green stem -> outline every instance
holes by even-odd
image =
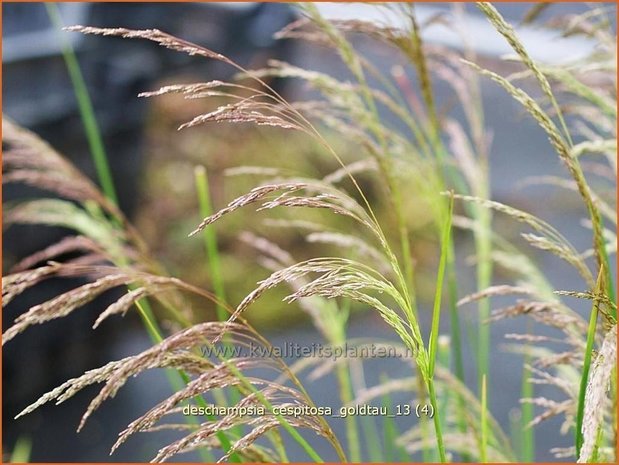
[[[428,389],[431,403],[433,407],[433,417],[436,436],[437,446],[441,463],[446,463],[445,447],[444,446],[442,433],[441,426],[440,416],[437,407],[437,402],[434,381],[431,377],[428,381]]]
[[[209,227],[203,231],[204,244],[208,259],[212,284],[218,302],[222,303],[227,301],[225,293],[225,289],[215,228]],[[197,194],[200,210],[200,214],[204,217],[210,216],[213,212],[207,173],[205,166],[200,165],[195,167],[194,174]],[[223,305],[217,302],[216,309],[218,321],[222,322],[227,320],[228,314]],[[231,389],[231,403],[236,404],[241,398],[237,390]],[[224,347],[230,348],[231,346],[228,335],[224,335],[223,340]],[[232,428],[237,434],[241,434],[243,428],[239,427]],[[225,394],[222,393],[223,401],[226,402]],[[230,350],[225,353],[232,353]]]
[[[475,242],[478,259],[477,274],[477,285],[478,291],[484,290],[491,285],[492,264],[490,256],[491,252],[491,246],[490,237],[488,233],[490,226],[490,212],[482,207],[478,205],[475,209],[477,212],[476,219],[479,225],[475,232]],[[490,330],[487,320],[490,315],[490,299],[486,298],[479,301],[478,306],[478,341],[477,350],[478,372],[478,385],[481,390],[481,383],[482,377],[489,377],[490,332]]]
[[[204,229],[203,234],[205,248],[208,257],[210,269],[211,279],[215,293],[219,301],[224,302],[226,301],[224,282],[221,270],[220,258],[215,230],[211,227]],[[195,177],[196,189],[200,207],[200,212],[203,217],[209,217],[213,212],[207,173],[205,166],[197,166],[194,171]],[[219,321],[227,321],[228,315],[224,307],[217,305],[217,315]]]
[[[216,234],[214,228],[206,228],[203,232],[204,243],[209,262],[211,279],[215,293],[218,302],[226,302],[226,298],[225,289]],[[200,165],[196,167],[194,171],[197,195],[200,207],[200,212],[203,217],[207,217],[211,215],[213,211],[208,180],[208,175],[205,166]],[[275,449],[277,450],[281,460],[287,462],[287,454],[278,433],[271,436],[271,441]],[[218,321],[226,321],[229,315],[223,305],[217,303],[216,308]],[[238,403],[241,399],[241,395],[237,389],[232,388],[230,392],[230,402],[234,405]],[[243,435],[243,429],[241,424],[230,429],[238,436]],[[228,335],[224,335],[222,341],[225,347],[230,348],[231,346]],[[220,392],[221,403],[227,403],[225,393]],[[230,349],[227,353],[233,353]]]
[[[464,385],[466,385],[462,350],[461,329],[460,319],[458,314],[457,301],[457,283],[455,257],[453,239],[450,235],[448,246],[447,269],[448,302],[450,317],[450,322],[451,344],[453,348],[453,361],[454,369],[457,379]],[[459,413],[457,416],[457,421],[458,427],[461,433],[466,434],[467,428],[465,415],[466,409],[466,402],[462,394],[457,394],[457,406]],[[468,453],[462,453],[462,462],[470,462],[470,457]]]
[[[92,156],[100,184],[106,197],[117,206],[118,201],[111,172],[90,96],[75,53],[71,45],[64,35],[60,33],[63,25],[57,5],[53,3],[44,3],[50,19],[59,32],[58,37],[61,43],[63,55],[76,98]]]
[[[430,399],[434,409],[433,416],[437,445],[441,462],[446,462],[445,453],[441,428],[441,416],[439,413],[434,386],[434,375],[436,360],[438,355],[437,350],[441,309],[442,289],[444,280],[447,257],[449,253],[448,246],[451,234],[451,224],[453,209],[453,195],[450,199],[449,208],[442,231],[441,246],[441,251],[435,287],[435,295],[433,309],[432,329],[431,330],[428,351],[429,367],[428,365],[427,381]]]
[[[437,355],[437,349],[441,309],[442,291],[445,273],[446,264],[448,252],[448,246],[451,229],[451,222],[453,210],[453,197],[451,197],[449,207],[448,214],[443,227],[441,243],[441,252],[435,288],[435,295],[433,309],[433,316],[428,350],[429,354],[429,362],[428,377],[431,378],[434,376],[434,371]]]
[[[426,415],[420,419],[420,429],[423,447],[422,450],[422,459],[424,463],[430,463],[436,461],[433,457],[433,451],[430,446],[430,441],[431,441],[429,429],[429,421]],[[418,386],[417,387],[419,394],[419,402],[421,405],[425,405],[427,401],[426,386],[424,383],[424,379],[420,372],[422,372],[418,363],[417,366],[417,370],[418,374],[417,379]]]
[[[104,193],[108,200],[117,205],[118,201],[103,142],[88,90],[73,48],[64,35],[60,33],[63,26],[62,20],[57,6],[54,2],[45,4],[50,20],[58,31],[58,37],[62,45],[62,51],[66,66],[71,80],[85,132],[100,184]],[[140,315],[151,340],[155,343],[161,342],[163,339],[147,299],[142,299],[136,303]],[[166,375],[173,390],[177,391],[183,387],[168,369],[166,370]],[[217,435],[224,449],[229,450],[230,443],[226,435],[222,433]],[[201,449],[200,453],[205,461],[214,461],[211,451]],[[180,376],[185,382],[190,378],[180,370]],[[233,461],[240,462],[238,455],[234,454]],[[204,401],[200,396],[199,400],[206,406]]]
[[[606,283],[605,290],[609,298],[612,302],[616,304],[615,286],[612,274],[608,255],[606,245],[602,240],[600,246],[600,253],[602,258],[602,262],[605,269],[605,281]],[[609,309],[610,314],[616,321],[617,317],[616,309],[611,306]],[[603,218],[600,214],[599,218],[600,222],[600,228],[603,232],[604,228],[604,223]]]
[[[164,340],[161,334],[161,331],[155,319],[149,303],[146,299],[142,299],[136,302],[136,306],[153,344],[161,343]],[[189,376],[182,370],[165,370],[166,376],[173,390],[177,392],[183,388],[183,384],[188,384],[190,380]],[[224,432],[218,431],[216,435],[223,449],[227,452],[231,449],[231,444],[229,439]],[[210,450],[200,448],[200,454],[204,460],[213,462],[214,458]],[[201,395],[194,397],[201,408],[202,407],[206,410],[207,404]],[[239,463],[242,461],[236,452],[230,456],[231,462]],[[191,417],[187,417],[186,421],[194,424],[198,423],[196,418]],[[212,415],[205,415],[209,421],[214,421],[217,419]],[[183,381],[179,382],[178,377]],[[175,372],[178,376],[174,376]]]
[[[431,83],[431,78],[427,64],[419,26],[416,20],[414,12],[411,5],[410,17],[411,23],[411,36],[413,47],[409,55],[416,68],[422,92],[422,97],[428,110],[429,126],[429,138],[435,154],[437,163],[440,168],[440,191],[444,190],[450,181],[460,191],[465,192],[466,188],[462,179],[454,169],[450,169],[450,164],[445,162],[447,152],[441,139],[441,127],[436,108]],[[460,381],[465,384],[461,334],[461,328],[457,306],[457,285],[455,255],[455,249],[451,233],[447,241],[447,279],[452,342],[455,354],[454,358],[455,374]],[[464,433],[467,429],[465,418],[465,401],[462,395],[458,395],[458,408],[460,412],[458,416],[459,429]],[[470,460],[467,454],[463,454],[462,458],[465,462]],[[452,204],[450,210],[454,209]]]
[[[597,298],[593,304],[587,334],[587,338],[583,364],[583,369],[581,377],[580,384],[577,409],[575,439],[576,453],[576,457],[579,458],[583,442],[583,437],[582,428],[584,416],[584,412],[586,392],[593,351],[593,347],[595,339],[600,302]],[[600,294],[604,288],[604,281],[605,273],[603,265],[598,275],[596,286],[596,294]]]

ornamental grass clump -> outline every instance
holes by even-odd
[[[594,56],[555,66],[535,62],[514,29],[490,3],[479,3],[479,9],[516,54],[508,58],[518,70],[507,76],[482,66],[471,48],[461,53],[423,41],[425,28],[450,21],[441,16],[420,24],[413,4],[376,4],[384,18],[404,18],[398,26],[361,20],[328,21],[313,4],[298,5],[303,17],[277,33],[278,38],[302,41],[334,51],[348,71],[348,80],[274,60],[261,70],[248,70],[215,51],[156,30],[71,26],[68,31],[151,41],[175,51],[225,63],[238,72],[233,80],[168,85],[139,95],[152,98],[175,93],[185,99],[215,101],[217,106],[182,123],[179,131],[215,123],[251,124],[306,137],[331,156],[338,168],[321,178],[285,173],[274,166],[237,166],[226,171],[229,182],[247,175],[261,181],[222,208],[210,209],[204,168],[196,168],[203,219],[187,232],[189,242],[208,232],[214,223],[250,208],[267,215],[284,212],[263,224],[277,230],[297,229],[307,243],[324,246],[325,254],[300,260],[270,237],[245,229],[234,233],[256,252],[256,261],[269,271],[240,302],[226,303],[220,280],[212,292],[169,275],[115,204],[59,154],[32,134],[3,118],[4,182],[35,185],[60,197],[24,201],[5,209],[4,223],[64,226],[75,234],[21,261],[3,279],[3,306],[44,279],[79,276],[87,282],[27,310],[3,333],[3,344],[16,337],[28,337],[28,328],[71,314],[111,289],[125,290],[92,322],[95,329],[106,319],[137,309],[154,343],[150,349],[92,370],[57,387],[23,410],[22,416],[49,402],[63,403],[89,385],[103,384],[82,418],[79,427],[131,378],[151,369],[167,368],[173,393],[128,425],[112,448],[112,452],[136,433],[168,429],[177,431],[180,438],[161,447],[154,462],[199,449],[208,461],[288,462],[287,441],[295,441],[311,461],[324,461],[313,443],[316,435],[326,440],[340,461],[387,460],[422,461],[523,462],[535,460],[534,426],[549,418],[562,417],[561,432],[574,435],[573,447],[551,449],[556,456],[586,462],[616,459],[616,296],[610,258],[616,251],[616,125],[615,38],[605,21],[605,8],[596,8],[579,17],[554,20],[548,25],[571,35],[584,35],[598,44]],[[589,250],[580,250],[546,219],[492,198],[490,164],[493,142],[484,116],[481,87],[495,82],[542,128],[568,176],[524,179],[522,186],[548,184],[577,195],[586,215],[582,225],[592,233]],[[370,344],[347,335],[352,304],[375,311],[397,337],[372,343],[402,354],[402,375],[367,387],[361,358],[301,359],[289,367],[280,357],[223,356],[252,345],[271,346],[244,318],[270,289],[286,286],[285,305],[298,304],[330,348]],[[331,428],[331,419],[309,415],[288,415],[285,406],[316,407],[304,386],[333,372],[343,408],[375,402],[390,408],[391,396],[406,394],[409,404],[425,406],[427,412],[401,430],[392,419],[382,418],[385,434],[381,444],[374,419],[346,415],[343,445]],[[506,333],[507,349],[524,356],[518,426],[509,436],[490,411],[493,383],[489,324],[515,317],[532,321],[526,333]],[[413,246],[419,232],[410,212],[411,201],[420,204],[427,215],[424,230],[436,244],[430,324],[423,324],[419,277],[428,271],[413,258]],[[529,254],[531,248],[557,257],[581,278],[581,289],[555,289]],[[456,261],[455,231],[472,239],[475,291],[467,294],[460,291],[460,264]],[[351,37],[360,33],[384,45],[402,65],[380,70],[355,47]],[[262,416],[206,415],[178,420],[177,414],[188,404],[266,408]],[[477,306],[474,384],[464,374],[464,307]],[[320,96],[290,103],[267,84],[271,77],[302,80]],[[436,80],[449,85],[464,121],[439,108],[434,92]],[[197,321],[188,297],[223,310],[218,321]],[[333,132],[349,141],[356,158],[351,162],[329,142]],[[214,274],[221,272],[213,232],[204,238]],[[494,225],[499,219],[518,229],[523,243],[504,238]],[[534,394],[537,384],[557,387],[556,399]],[[214,358],[204,357],[204,347],[227,347]],[[337,228],[315,220],[323,215],[337,216]],[[585,318],[574,303],[584,299],[592,304]],[[442,320],[449,319],[450,336],[440,334]],[[456,6],[452,21],[464,20],[463,11]],[[465,28],[456,28],[467,44]],[[512,302],[495,309],[494,301]],[[150,301],[163,311],[154,314]],[[378,209],[375,194],[386,208]],[[69,251],[78,255],[61,261]]]

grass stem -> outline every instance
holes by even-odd
[[[584,417],[585,399],[589,375],[593,354],[593,349],[597,327],[597,323],[600,303],[600,299],[596,299],[593,304],[588,327],[586,344],[583,361],[583,367],[582,371],[578,398],[575,431],[576,458],[580,457],[580,452],[584,441],[582,429]],[[605,269],[602,267],[599,272],[596,285],[596,295],[600,295],[605,287],[604,283],[605,279]]]
[[[442,232],[441,247],[441,253],[435,287],[435,296],[433,308],[433,315],[428,352],[429,363],[427,377],[427,381],[430,399],[434,409],[433,416],[437,444],[440,460],[444,463],[446,459],[441,427],[441,416],[438,408],[434,384],[434,373],[436,361],[438,354],[438,344],[439,328],[441,309],[442,291],[445,274],[446,263],[449,252],[448,245],[451,234],[451,225],[453,209],[453,195],[450,199],[448,212]]]
[[[481,432],[480,437],[480,463],[487,463],[488,461],[487,453],[488,435],[488,415],[487,408],[488,410],[487,401],[487,389],[486,376],[483,374],[481,382],[481,409],[480,428]]]
[[[58,37],[61,43],[63,56],[75,94],[81,118],[100,184],[104,194],[113,204],[118,205],[118,200],[106,153],[90,96],[76,55],[70,43],[61,32],[63,25],[58,6],[54,3],[46,3],[45,6],[51,22],[58,31]],[[147,299],[142,299],[135,303],[152,343],[160,343],[163,339]],[[166,375],[173,390],[178,391],[183,385],[166,369]],[[225,450],[230,450],[230,442],[225,434],[218,432],[217,436]],[[213,457],[210,451],[201,448],[200,453],[205,461],[212,461]],[[179,370],[178,374],[185,384],[189,381],[189,377],[183,372]],[[235,462],[240,462],[239,454],[235,454],[230,458]],[[200,396],[196,399],[206,408],[206,403]],[[209,419],[214,421],[214,417]]]
[[[56,3],[45,3],[49,18],[58,31],[58,38],[61,42],[62,52],[75,94],[90,150],[93,159],[100,184],[105,195],[114,204],[118,205],[118,200],[112,176],[101,135],[90,96],[76,55],[65,35],[60,32],[64,26]]]
[[[227,301],[226,297],[220,258],[217,241],[216,233],[213,227],[204,229],[203,234],[205,249],[208,257],[211,281],[217,298],[222,302]],[[200,213],[202,217],[208,217],[213,213],[213,209],[210,194],[207,172],[205,166],[200,165],[196,167],[194,171],[196,188],[200,209]],[[228,317],[226,310],[221,305],[217,305],[217,315],[219,321],[225,321]]]
[[[442,432],[439,410],[438,411],[437,399],[435,389],[434,381],[431,377],[428,381],[428,388],[430,399],[433,409],[433,416],[435,431],[436,439],[440,462],[447,463],[445,449]]]

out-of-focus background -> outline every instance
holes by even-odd
[[[234,71],[223,64],[166,50],[151,43],[59,32],[51,23],[45,5],[34,3],[3,3],[3,114],[37,133],[94,179],[94,172],[74,94],[61,53],[61,35],[75,49],[95,108],[122,207],[172,274],[209,289],[210,279],[201,241],[185,237],[200,220],[194,185],[194,166],[207,166],[214,205],[218,208],[256,184],[255,178],[224,176],[226,168],[247,165],[278,167],[300,175],[323,176],[338,168],[334,161],[303,136],[249,126],[208,125],[177,132],[176,127],[213,105],[171,97],[139,99],[136,94],[170,83],[200,82],[230,78]],[[82,433],[75,434],[78,421],[95,390],[87,390],[60,407],[50,405],[16,421],[12,417],[46,391],[85,370],[149,347],[149,341],[138,320],[131,315],[109,321],[96,331],[91,330],[93,312],[102,309],[103,302],[86,311],[33,330],[39,336],[18,338],[3,348],[3,449],[10,452],[20,437],[32,441],[31,461],[143,461],[152,458],[167,433],[155,433],[134,437],[111,457],[107,456],[118,432],[170,392],[164,376],[156,372],[133,380],[92,417]],[[275,40],[272,35],[300,16],[292,5],[249,3],[170,4],[162,3],[59,3],[63,23],[140,29],[157,28],[222,53],[247,68],[260,68],[272,58],[343,77],[346,69],[332,51],[290,40]],[[588,246],[589,231],[579,225],[583,212],[576,199],[542,187],[518,188],[518,182],[529,175],[564,173],[544,134],[499,87],[485,81],[483,85],[484,108],[495,142],[490,157],[492,198],[542,216],[582,249]],[[262,223],[266,215],[247,212],[227,218],[216,226],[229,303],[236,304],[269,272],[255,262],[255,253],[237,238],[241,230],[263,233],[300,259],[314,256],[325,247],[306,243],[301,235],[289,229],[270,229]],[[284,290],[267,295],[245,315],[278,347],[289,341],[308,345],[320,339],[298,307],[281,303]],[[491,353],[491,410],[506,430],[520,393],[522,358],[497,349]],[[424,328],[428,327],[437,253],[424,212],[412,199],[407,209],[415,238],[413,253],[421,271],[418,278]],[[584,40],[556,41],[556,33],[542,28],[524,27],[517,29],[535,59],[559,61],[588,54],[591,44]],[[63,231],[27,227],[6,230],[3,243],[4,273],[16,260],[56,240]],[[510,50],[472,4],[461,8],[471,41],[482,60],[495,62]],[[395,338],[376,313],[356,309],[350,323],[349,337]],[[562,289],[580,288],[578,277],[549,255],[532,253],[554,285]],[[548,447],[571,445],[572,438],[559,435],[559,419],[538,426],[537,460],[552,460]],[[399,59],[383,46],[365,37],[352,37],[354,45],[380,69],[389,70]],[[327,18],[378,20],[369,5],[318,4]],[[462,296],[474,289],[473,275],[465,267],[473,245],[463,236],[457,238],[458,259],[462,266],[459,287]],[[396,360],[383,359],[366,364],[366,384],[375,384],[381,375],[395,375],[407,367]],[[335,405],[333,377],[306,385],[317,405]],[[425,41],[457,48],[462,45],[455,35],[439,22],[425,30]],[[270,84],[290,100],[299,98],[311,92],[298,82],[277,80]],[[496,8],[516,26],[533,4],[499,3]],[[500,348],[503,334],[524,329],[524,321],[513,320],[492,326],[493,347]],[[418,4],[420,22],[452,11],[451,4]],[[553,4],[542,16],[587,11],[584,3]],[[5,201],[34,194],[33,190],[11,187],[2,190]],[[330,138],[345,160],[355,160],[346,140]],[[28,302],[8,308],[3,315],[4,330]],[[448,106],[452,91],[439,84],[435,88],[439,105]],[[32,303],[58,291],[54,282],[32,297]],[[497,218],[496,227],[516,241],[517,234]],[[335,460],[327,444],[317,445],[325,459]],[[343,420],[332,420],[335,433],[344,433]],[[305,458],[292,445],[290,460]],[[204,318],[212,318],[213,308],[204,308]],[[541,386],[535,394],[554,396]],[[472,308],[462,317],[475,321]],[[472,374],[472,354],[465,357]],[[497,275],[494,282],[504,282],[509,278]]]

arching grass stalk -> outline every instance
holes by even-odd
[[[448,213],[442,230],[441,247],[441,252],[435,287],[435,295],[433,309],[432,327],[430,335],[428,350],[428,357],[429,363],[426,383],[427,383],[430,399],[434,409],[433,416],[437,445],[441,463],[446,463],[445,448],[443,441],[441,426],[441,416],[437,404],[437,400],[434,382],[434,374],[436,362],[438,355],[438,344],[439,328],[441,309],[442,291],[448,252],[448,246],[451,234],[451,224],[453,209],[453,196],[450,196]]]
[[[310,4],[303,7],[334,42],[342,58],[360,85],[362,96],[372,122],[368,127],[379,143],[382,153],[374,155],[391,193],[392,202],[400,235],[400,243],[404,268],[404,279],[402,290],[410,306],[409,323],[416,327],[416,306],[413,288],[413,268],[407,229],[404,219],[400,190],[395,179],[395,174],[386,139],[380,123],[380,116],[375,101],[364,74],[362,66],[352,47],[334,26],[320,16],[315,6]],[[429,368],[426,378],[426,382],[430,396],[430,400],[436,410],[437,404],[433,378],[438,336],[438,323],[440,319],[440,304],[446,264],[450,256],[454,256],[450,233],[453,199],[450,199],[447,224],[442,227],[441,258],[437,281],[432,331],[429,343]],[[431,128],[431,139],[437,153],[443,155],[444,149],[440,140],[438,119],[434,110],[427,68],[421,64],[423,69],[421,73],[428,81],[422,89],[426,103],[430,106],[433,117]],[[434,421],[440,458],[442,462],[446,460],[439,415],[435,412]],[[455,315],[455,280],[450,280],[450,284],[454,287],[450,300],[454,307]],[[424,389],[420,389],[421,402],[423,402]],[[454,260],[449,260],[450,264],[455,267]],[[420,60],[412,60],[419,66]],[[424,458],[428,451],[424,447]],[[415,28],[415,36],[420,40]],[[422,435],[425,430],[422,424]]]
[[[61,42],[63,56],[75,94],[81,119],[85,130],[87,139],[101,188],[104,194],[114,205],[118,205],[118,200],[112,176],[100,131],[86,84],[73,48],[64,35],[58,32],[58,37]],[[144,297],[135,303],[148,335],[153,343],[161,342],[163,338],[149,303]],[[166,376],[172,389],[176,392],[189,381],[189,377],[182,371],[165,370]],[[58,31],[62,31],[63,25],[58,8],[55,3],[46,3],[45,6],[51,22]],[[218,432],[218,438],[226,452],[231,448],[229,439],[224,433]],[[203,460],[212,462],[214,458],[211,452],[205,449],[199,449]],[[187,416],[186,421],[191,424],[198,424],[198,419]],[[207,405],[203,398],[199,396],[196,401],[203,407]],[[241,461],[237,454],[233,454],[230,459],[235,462]],[[131,285],[128,290],[134,290]],[[113,218],[114,223],[119,219]],[[214,420],[214,417],[208,419]]]
[[[557,102],[548,79],[537,64],[529,55],[513,28],[491,4],[486,2],[478,2],[477,5],[494,27],[506,40],[535,78],[544,94],[548,99],[559,121],[561,132],[557,127],[547,112],[542,109],[538,104],[521,89],[517,88],[507,80],[487,70],[482,70],[482,74],[486,74],[498,83],[523,105],[526,110],[532,115],[546,132],[554,149],[564,162],[575,183],[588,211],[592,225],[593,233],[593,246],[598,267],[605,270],[605,286],[603,290],[610,297],[612,302],[616,304],[616,299],[604,233],[603,221],[598,207],[593,197],[582,169],[579,159],[572,154],[573,142],[561,109]],[[616,311],[614,318],[616,320]]]
[[[69,44],[65,41],[64,53],[80,106],[80,112],[82,116],[102,187],[107,197],[117,204],[117,200],[105,152],[90,99],[75,55]],[[136,304],[152,342],[161,342],[163,337],[147,300],[141,299]],[[276,417],[282,426],[301,446],[315,462],[324,462],[320,456],[298,432],[279,413]],[[258,399],[268,408],[273,408],[269,401],[232,365],[228,365],[235,375],[244,382],[245,387],[255,394]],[[231,448],[231,442],[225,433],[219,430],[216,434],[223,448],[227,453]],[[200,194],[202,206],[207,207],[210,202],[204,194],[208,195],[208,186],[201,181]],[[47,6],[51,17],[55,18],[55,26],[62,27],[56,5]],[[216,243],[211,236],[207,241],[207,248],[211,257],[217,256]],[[182,387],[178,379],[167,373],[170,384],[174,390],[178,390]],[[183,383],[187,384],[190,379],[187,374],[179,370],[178,374]],[[205,409],[207,405],[202,396],[196,396],[196,402]],[[212,461],[211,451],[201,450],[206,461]],[[239,456],[234,451],[229,458],[234,462],[241,462]],[[223,284],[215,289],[220,297],[224,297]],[[215,421],[215,416],[206,416],[211,421]],[[342,451],[338,450],[339,457],[344,458]],[[221,313],[222,307],[218,304],[218,313]],[[189,419],[192,423],[198,421]],[[221,274],[216,272],[213,276]]]
[[[208,228],[203,231],[204,244],[208,259],[211,279],[211,280],[216,297],[223,302],[227,301],[221,268],[220,258],[215,230],[212,228]],[[213,211],[208,181],[207,171],[205,166],[201,165],[196,167],[194,171],[196,188],[201,217],[207,217],[211,215]],[[218,304],[216,308],[218,321],[225,321],[228,315],[225,309]]]
[[[271,403],[234,364],[217,351],[213,351],[217,357],[230,371],[240,382],[239,388],[243,389],[254,394],[258,400],[262,404],[272,412],[274,408]],[[280,424],[315,462],[322,463],[325,462],[315,450],[282,415],[273,413]],[[209,292],[203,290],[191,285],[178,281],[178,285],[185,290],[213,301],[230,313],[234,311],[228,305]],[[286,365],[282,363],[282,366],[290,378],[308,400],[311,400],[307,392],[294,374],[290,371]],[[331,434],[330,441],[337,453],[340,460],[344,462],[348,461],[337,439]],[[227,453],[231,448],[229,440],[225,434],[221,430],[216,433],[218,438],[222,435],[226,442],[221,444]],[[268,341],[252,328],[251,328],[244,319],[243,322],[262,343],[268,344]],[[276,446],[284,462],[288,462],[284,448]],[[207,406],[201,395],[195,397],[200,407],[206,408]],[[191,380],[185,373],[179,370],[184,382],[187,383]],[[230,459],[234,461],[233,457],[238,454],[234,452],[230,455]],[[212,346],[211,342],[205,339],[204,343]],[[212,421],[216,420],[214,416],[207,416]],[[155,321],[152,326],[157,329]],[[159,342],[163,340],[158,334]]]
[[[136,306],[152,341],[154,344],[162,342],[164,338],[151,310],[149,302],[145,299],[136,301]],[[177,392],[182,389],[182,385],[190,383],[190,378],[183,370],[165,370],[168,381],[173,391]],[[227,452],[231,449],[231,444],[229,439],[224,432],[218,431],[216,435],[221,444],[223,449]],[[210,461],[214,461],[213,455],[209,449],[200,448],[200,453],[204,460]],[[195,399],[199,406],[205,409],[207,408],[207,403],[201,395],[197,395]],[[185,416],[187,423],[198,425],[199,421],[195,417],[189,416]],[[231,461],[237,463],[242,462],[237,453],[233,453],[230,457]],[[214,421],[217,419],[212,415],[205,415],[209,421]]]
[[[58,32],[58,39],[61,43],[63,56],[74,91],[85,132],[100,184],[105,195],[112,202],[117,205],[118,201],[110,168],[101,135],[87,87],[74,51],[66,36]],[[48,15],[57,31],[61,31],[64,26],[56,3],[45,3]]]
[[[376,103],[364,73],[362,64],[351,45],[333,25],[321,16],[316,6],[310,3],[303,3],[302,7],[330,38],[336,46],[341,57],[359,84],[363,100],[367,110],[369,129],[378,142],[382,153],[371,153],[378,164],[391,195],[391,202],[394,210],[399,236],[404,275],[403,291],[406,297],[411,303],[411,309],[416,315],[416,301],[413,289],[414,269],[410,249],[408,229],[405,222],[400,188],[396,180],[393,163],[385,135],[380,123],[380,117]]]
[[[216,233],[214,228],[207,228],[203,232],[205,250],[209,264],[210,276],[215,295],[220,302],[227,302],[225,291],[218,247]],[[210,216],[213,212],[207,173],[205,166],[201,165],[194,168],[195,183],[200,210],[202,217]],[[218,321],[226,321],[228,315],[224,307],[220,305],[216,305],[217,317]],[[241,399],[236,390],[231,389],[231,400],[234,404]],[[227,403],[224,391],[217,391],[220,401]],[[228,337],[224,335],[223,342],[225,347],[230,348]],[[232,429],[240,434],[242,428],[236,427]]]
[[[203,231],[204,245],[209,264],[211,282],[218,301],[223,302],[227,302],[220,257],[216,233],[214,228],[207,228]],[[207,171],[204,165],[195,166],[194,173],[197,194],[200,210],[201,217],[207,217],[214,213],[211,197]],[[226,321],[228,317],[228,313],[224,307],[216,304],[217,319],[222,322]],[[237,404],[241,399],[240,394],[236,388],[231,388],[230,393],[230,401],[232,405]],[[225,393],[222,391],[215,391],[215,394],[220,397],[220,402],[227,404]],[[222,342],[225,348],[232,349],[228,336],[224,335]],[[242,435],[243,429],[241,425],[230,428],[237,435]],[[278,447],[279,452],[285,457],[285,448]],[[227,350],[226,353],[233,353],[232,350]]]
[[[367,117],[368,129],[377,141],[381,151],[371,151],[378,165],[390,193],[390,199],[393,209],[399,236],[400,254],[403,271],[400,281],[401,288],[408,305],[408,317],[411,321],[417,318],[417,311],[416,296],[414,290],[414,270],[409,241],[409,234],[405,219],[401,190],[396,177],[396,173],[384,131],[381,125],[381,118],[373,95],[366,78],[361,61],[355,52],[352,46],[332,24],[321,16],[314,4],[302,4],[303,8],[319,26],[331,39],[339,52],[340,56],[351,72],[359,85]],[[425,392],[422,378],[418,376],[420,402],[425,403]],[[423,451],[424,461],[431,461],[429,450],[424,446]],[[428,433],[424,419],[421,422],[422,435],[426,438]],[[408,322],[416,326],[416,322]]]
[[[165,46],[174,48],[180,45],[183,50],[190,49],[204,56],[222,61],[235,68],[242,73],[245,74],[261,86],[266,91],[255,91],[259,95],[274,101],[277,105],[281,105],[289,111],[291,115],[300,119],[294,123],[300,123],[296,127],[305,133],[317,139],[335,158],[344,169],[344,163],[322,136],[305,117],[285,101],[281,96],[259,77],[223,56],[209,50],[172,37],[162,33],[153,33],[153,31],[135,31],[131,33],[125,29],[109,30],[76,26],[67,30],[79,31],[96,34],[100,33],[117,35],[135,38],[140,37],[164,44]],[[410,303],[410,295],[407,289],[406,281],[403,277],[398,264],[386,241],[385,237],[367,199],[352,175],[348,172],[348,176],[361,196],[368,209],[368,213],[371,217],[382,245],[386,248],[386,253],[393,258],[392,263],[407,302],[404,309],[412,319],[412,307]],[[321,461],[319,457],[296,431],[287,423],[283,425],[308,453],[312,458]],[[347,461],[336,439],[333,444],[342,460]],[[284,418],[278,417],[278,420],[286,422]],[[248,386],[250,390],[254,389]]]
[[[356,463],[361,461],[361,447],[358,428],[356,419],[354,415],[348,415],[345,420],[348,451],[351,462]],[[337,365],[336,372],[340,393],[340,398],[342,402],[342,405],[345,405],[353,400],[353,392],[348,365]]]
[[[460,192],[468,192],[467,186],[459,173],[446,162],[447,151],[441,138],[441,124],[437,113],[432,86],[432,78],[428,68],[421,31],[415,16],[414,5],[410,4],[408,14],[411,25],[410,36],[412,47],[403,49],[415,67],[420,83],[422,97],[428,112],[428,140],[440,171],[439,181],[441,185],[440,190],[445,190],[450,183]],[[458,293],[455,248],[451,234],[447,243],[447,265],[448,307],[450,316],[451,342],[453,349],[453,360],[455,376],[465,385],[461,324],[457,307]],[[492,247],[491,236],[487,233],[491,226],[491,214],[481,208],[474,206],[467,210],[478,226],[474,232],[477,261],[477,290],[480,291],[490,286],[492,275],[492,263],[491,259]],[[488,374],[488,358],[490,341],[488,324],[484,323],[490,313],[490,299],[483,299],[478,302],[478,330],[479,339],[475,347],[477,351],[478,385],[481,386],[482,373]],[[479,88],[476,81],[470,91],[475,97],[477,119],[472,126],[478,132],[483,131],[483,109],[479,97]],[[480,160],[480,172],[485,176],[472,188],[481,189],[475,194],[486,199],[489,194],[487,161],[483,167]],[[466,409],[463,397],[459,394],[457,404],[459,409],[458,422],[461,433],[466,433],[465,413]],[[468,453],[461,456],[464,461],[469,461]],[[439,222],[436,227],[441,227]]]

